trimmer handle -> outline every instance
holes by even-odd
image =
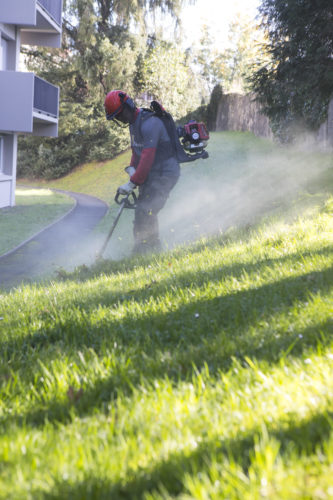
[[[119,205],[124,204],[124,207],[132,209],[136,208],[137,197],[133,191],[127,195],[122,195],[118,190],[115,197],[115,202]]]

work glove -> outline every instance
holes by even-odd
[[[120,194],[124,195],[128,195],[136,188],[136,184],[134,184],[134,183],[130,181],[125,184],[119,187],[117,191]]]
[[[135,173],[136,169],[132,166],[128,166],[124,169],[125,171],[129,176],[130,177]]]

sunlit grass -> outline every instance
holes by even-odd
[[[55,499],[146,498],[238,498],[331,498],[333,449],[332,430],[333,364],[332,317],[333,303],[332,200],[321,208],[290,223],[274,221],[249,230],[238,230],[160,255],[115,262],[103,261],[90,268],[81,268],[46,286],[24,287],[1,296],[0,308],[1,352],[0,378],[1,382],[0,493],[1,498]]]
[[[20,200],[20,204],[29,204],[30,200],[30,197],[39,198],[40,198],[52,196],[55,194],[49,189],[42,189],[26,188],[22,188],[22,187],[16,189],[16,197]]]

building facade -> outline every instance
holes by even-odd
[[[0,207],[13,206],[15,202],[17,143],[18,134],[29,134],[56,138],[58,131],[59,103],[59,88],[40,78],[33,73],[19,71],[19,60],[21,44],[54,47],[61,47],[62,11],[62,0],[0,0],[0,7]]]

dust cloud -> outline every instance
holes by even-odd
[[[313,182],[329,165],[328,154],[324,162],[314,153],[270,145],[264,150],[236,151],[223,157],[223,154],[211,152],[209,160],[200,160],[183,167],[181,179],[172,193],[166,206],[160,214],[160,226],[161,236],[165,246],[171,248],[176,245],[192,241],[204,236],[224,232],[231,227],[239,227],[253,224],[262,218],[292,204],[295,199],[303,193],[308,192]]]
[[[253,224],[285,207],[290,207],[300,194],[309,192],[315,179],[332,165],[332,156],[307,152],[298,146],[297,150],[291,148],[279,147],[265,140],[255,139],[247,146],[245,141],[229,141],[228,135],[215,134],[212,138],[212,147],[208,149],[210,156],[208,160],[199,160],[181,166],[181,176],[159,216],[160,235],[164,250],[172,249],[176,246],[194,241],[206,236],[223,233],[230,228],[247,226]],[[103,256],[107,259],[117,260],[130,256],[134,244],[132,231],[134,210],[124,210]],[[94,262],[118,211],[118,207],[113,207],[100,226],[91,234],[90,239],[76,256],[76,264],[90,264]],[[75,266],[72,260],[71,267]]]

